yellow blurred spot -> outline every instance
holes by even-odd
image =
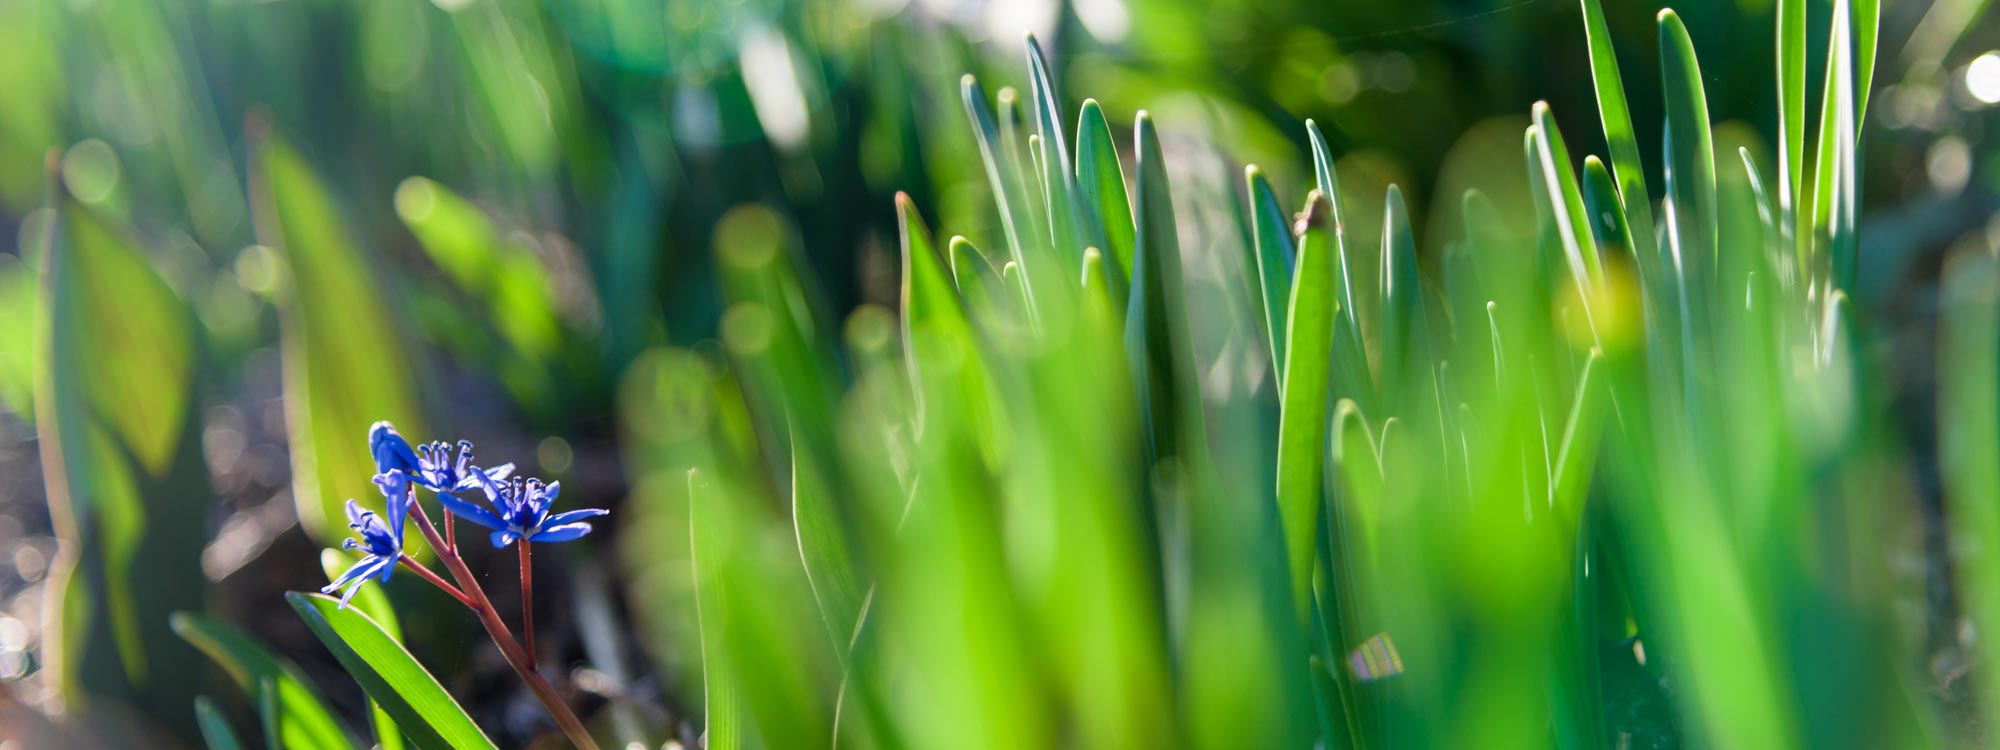
[[[86,204],[96,204],[108,199],[116,188],[121,178],[121,168],[117,155],[110,145],[99,139],[87,139],[71,147],[63,157],[61,170],[63,182],[71,194]]]
[[[434,183],[425,177],[410,177],[401,182],[395,191],[394,202],[398,216],[407,222],[416,223],[427,219],[437,205],[437,191]]]
[[[536,450],[537,460],[544,471],[551,474],[561,474],[567,471],[572,464],[574,456],[572,448],[566,440],[555,436],[549,436],[539,443]]]
[[[1600,346],[1607,352],[1627,351],[1641,343],[1643,320],[1643,293],[1627,261],[1622,256],[1608,256],[1603,259],[1603,279],[1590,289],[1587,310],[1580,302],[1576,284],[1561,284],[1554,313],[1570,344],[1580,351]]]
[[[278,271],[280,261],[275,251],[265,245],[250,245],[240,252],[232,266],[238,281],[244,289],[263,294],[270,294],[277,289]]]

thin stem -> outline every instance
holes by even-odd
[[[442,524],[444,527],[444,532],[447,545],[455,552],[457,549],[455,535],[455,528],[454,517],[449,509],[441,509],[442,515]]]
[[[445,546],[420,505],[412,504],[412,510],[421,531],[458,582],[467,596],[467,605],[477,616],[512,668],[549,712],[578,750],[599,750],[598,746],[574,712],[561,698],[547,680],[529,664],[525,652],[507,628],[474,576],[453,547]]]
[[[528,664],[532,669],[538,664],[536,653],[536,644],[532,603],[532,566],[529,540],[523,538],[518,541],[521,592],[523,639]]]
[[[404,552],[400,558],[400,562],[428,582],[444,591],[460,602],[468,607],[472,605],[472,601],[465,593]]]

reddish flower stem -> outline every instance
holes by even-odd
[[[536,646],[532,600],[532,568],[530,542],[523,537],[516,543],[519,553],[520,581],[522,602],[522,617],[523,639],[528,664],[532,669],[537,665]]]
[[[400,558],[400,562],[420,577],[450,595],[455,599],[468,607],[472,606],[471,600],[465,593],[404,552]]]
[[[515,639],[478,583],[477,579],[459,556],[456,547],[445,544],[420,504],[412,503],[412,513],[420,530],[457,581],[467,598],[466,604],[477,616],[512,668],[549,712],[578,750],[600,750],[598,745],[569,706],[562,700],[553,687],[531,664],[523,648]]]

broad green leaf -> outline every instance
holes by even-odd
[[[282,746],[294,750],[342,750],[353,747],[353,741],[339,723],[309,678],[291,661],[273,653],[256,640],[228,625],[199,615],[183,612],[171,616],[173,632],[216,661],[251,701],[263,702],[263,685],[273,685],[275,723],[268,722],[264,732],[277,736]]]
[[[180,677],[198,666],[198,656],[172,635],[166,621],[169,612],[201,606],[202,576],[200,561],[211,494],[195,401],[199,360],[192,313],[152,267],[143,249],[118,226],[59,191],[44,231],[35,327],[35,412],[49,516],[62,547],[47,584],[63,604],[49,613],[47,651],[49,683],[67,704],[83,711],[103,698],[191,737],[195,728],[188,707],[196,687]]]
[[[1154,461],[1173,459],[1189,462],[1207,454],[1192,348],[1185,316],[1180,252],[1174,209],[1158,137],[1149,114],[1141,110],[1135,121],[1138,185],[1135,197],[1136,226],[1133,283],[1126,314],[1125,345],[1134,374]]]
[[[1654,255],[1654,221],[1641,159],[1614,50],[1599,0],[1581,0],[1586,35],[1600,119],[1608,146],[1621,206],[1636,244],[1630,244],[1642,258]]]
[[[1078,122],[1076,164],[1079,197],[1092,232],[1094,245],[1109,252],[1122,282],[1130,279],[1135,228],[1123,172],[1107,121],[1096,99],[1085,99]],[[1114,301],[1122,302],[1122,298],[1114,297]]]
[[[196,697],[194,704],[196,720],[208,750],[240,750],[243,746],[225,717],[206,695]]]
[[[1284,375],[1280,381],[1280,420],[1276,464],[1276,493],[1295,601],[1303,617],[1311,589],[1315,537],[1321,500],[1327,426],[1329,368],[1332,360],[1336,306],[1334,248],[1328,246],[1322,235],[1308,230],[1299,240],[1297,273],[1290,287],[1288,309],[1278,320],[1290,322],[1284,338]]]
[[[396,615],[382,587],[363,584],[354,594],[350,606],[373,618],[391,638],[399,642],[403,640]],[[392,718],[371,700],[370,711],[379,750],[402,750],[404,745]],[[329,581],[334,580],[351,565],[356,562],[356,558],[342,551],[329,548],[321,551],[321,567]]]
[[[427,750],[464,750],[496,747],[430,673],[368,616],[353,608],[343,608],[337,600],[323,595],[294,592],[286,594],[287,601],[366,693],[394,718],[397,726],[413,746]]]
[[[1687,29],[1676,13],[1663,9],[1658,16],[1662,65],[1662,89],[1671,144],[1668,169],[1673,175],[1671,198],[1674,204],[1671,232],[1680,245],[1679,259],[1693,289],[1703,289],[1712,283],[1718,239],[1716,179],[1710,121],[1701,72]]]
[[[1266,333],[1274,369],[1278,372],[1281,385],[1286,359],[1289,298],[1293,295],[1294,251],[1290,224],[1268,182],[1256,165],[1250,165],[1246,170],[1259,294],[1262,306],[1259,310]],[[1330,276],[1324,294],[1334,295],[1333,280]],[[1333,252],[1323,247],[1322,254]],[[1324,257],[1332,266],[1332,258]]]
[[[370,481],[375,472],[366,437],[370,424],[389,419],[406,435],[425,436],[418,398],[419,376],[393,304],[396,294],[385,287],[372,255],[348,233],[351,225],[301,156],[276,135],[264,134],[253,147],[252,191],[259,242],[278,250],[286,268],[278,292],[287,418],[293,464],[293,492],[302,525],[314,539],[326,545],[344,536],[344,501],[351,498],[381,508],[381,494]]]

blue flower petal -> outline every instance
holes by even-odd
[[[504,548],[513,542],[518,536],[511,531],[501,530],[492,532],[490,536],[491,545],[495,548]]]
[[[413,473],[418,470],[419,462],[414,449],[396,430],[390,422],[380,421],[371,426],[369,433],[370,450],[377,466],[377,474],[399,469]]]
[[[458,516],[490,529],[500,530],[506,528],[507,524],[491,512],[449,493],[438,493],[437,497],[445,509]]]
[[[588,508],[564,512],[549,516],[541,526],[551,528],[581,521],[589,518],[607,515],[609,511],[604,509]]]
[[[575,540],[589,533],[592,529],[591,524],[579,522],[548,527],[530,537],[530,541],[541,542],[563,542]]]

